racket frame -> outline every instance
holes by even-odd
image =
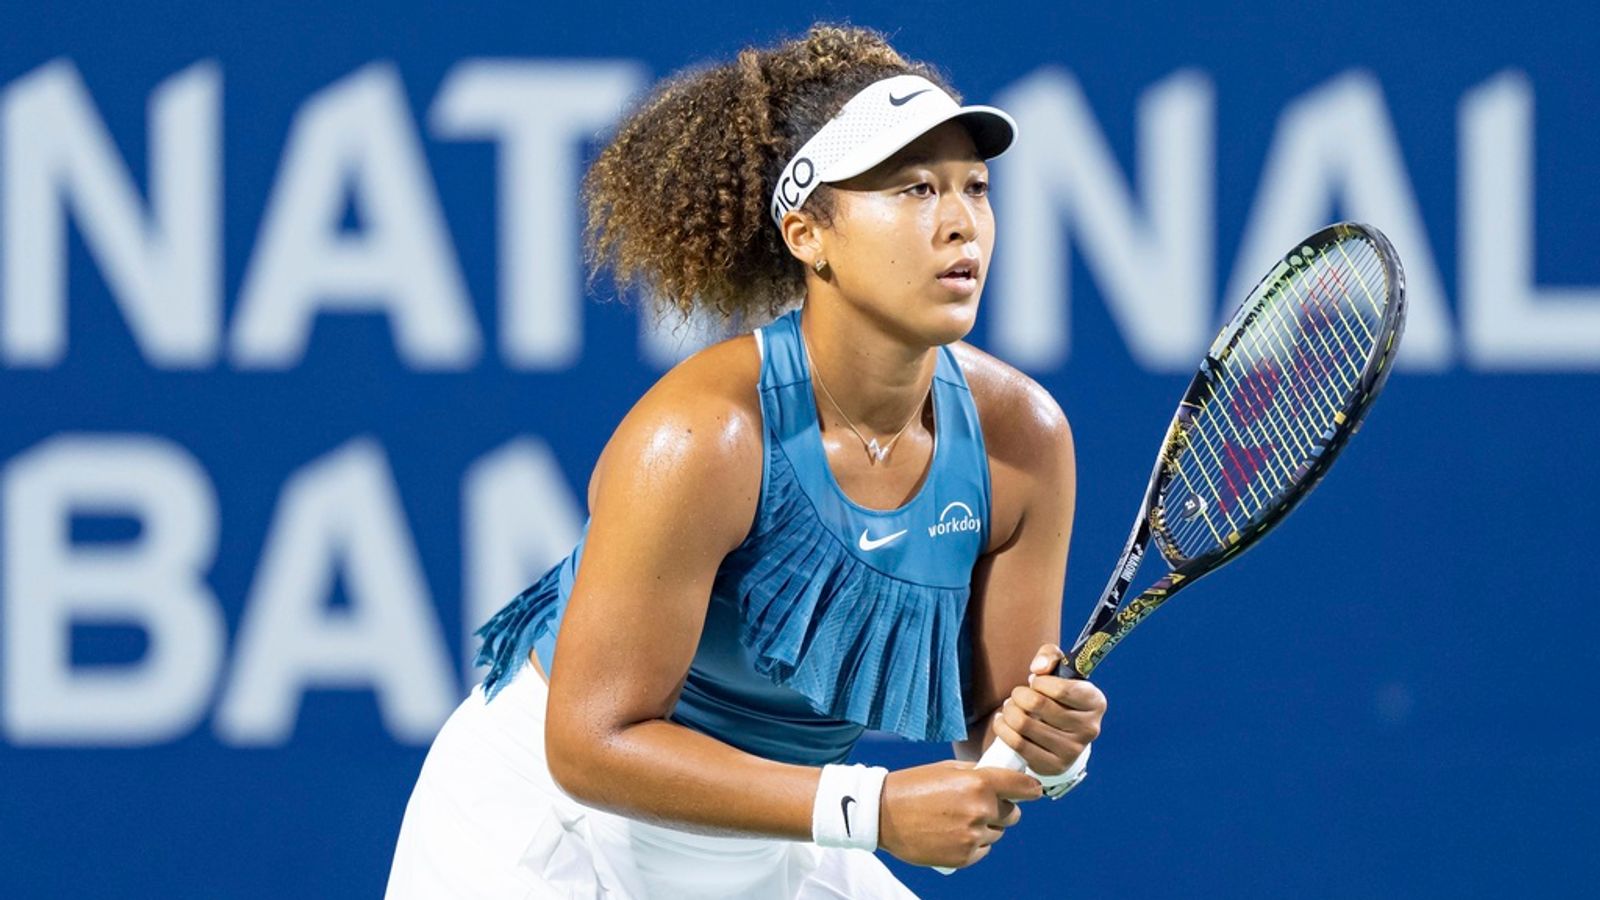
[[[1083,630],[1058,667],[1059,677],[1084,679],[1131,630],[1176,593],[1243,552],[1274,527],[1310,493],[1363,420],[1388,377],[1404,326],[1405,290],[1404,273],[1392,245],[1376,228],[1344,221],[1316,232],[1285,257],[1257,283],[1211,346],[1177,408],[1158,453],[1141,506],[1119,560]],[[1265,293],[1255,304],[1246,303],[1262,286],[1281,277],[1307,249],[1353,235],[1371,240],[1384,267],[1393,294],[1375,338],[1381,345],[1367,360],[1333,433],[1322,435],[1307,469],[1271,507],[1217,548],[1190,559],[1173,560],[1174,544],[1162,538],[1151,514],[1163,512],[1160,501],[1170,476],[1165,472],[1188,427],[1222,370],[1222,360],[1260,309]],[[1122,602],[1143,560],[1153,536],[1171,570],[1124,606]],[[1027,763],[1010,746],[997,739],[992,741],[976,765],[1024,772]],[[934,867],[948,875],[953,869]]]
[[[1057,670],[1061,677],[1086,678],[1112,648],[1138,624],[1178,592],[1248,549],[1292,512],[1320,482],[1351,436],[1359,429],[1391,371],[1405,321],[1405,278],[1392,244],[1375,227],[1342,221],[1316,232],[1279,260],[1245,298],[1258,297],[1255,303],[1243,303],[1212,344],[1178,406],[1159,451],[1141,507],[1119,561],[1092,614]],[[1331,430],[1319,436],[1306,469],[1271,506],[1220,545],[1193,558],[1181,558],[1174,543],[1163,536],[1159,519],[1166,512],[1160,501],[1171,478],[1169,464],[1181,450],[1190,419],[1200,410],[1220,376],[1227,356],[1253,319],[1262,313],[1267,294],[1262,287],[1285,276],[1286,270],[1308,265],[1311,252],[1351,237],[1371,242],[1381,263],[1392,294],[1374,339],[1380,346],[1369,356]],[[1171,570],[1129,602],[1122,602],[1153,538]]]

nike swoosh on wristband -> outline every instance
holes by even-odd
[[[899,106],[903,105],[922,93],[927,93],[930,89],[922,89],[898,98],[894,97],[891,93],[889,97],[889,102],[894,106]]]
[[[849,817],[850,805],[856,802],[855,798],[848,795],[842,798],[841,803],[844,818],[844,822],[847,838],[852,836]]]
[[[872,539],[868,537],[868,530],[864,529],[858,541],[859,548],[863,551],[869,552],[880,548],[892,542],[907,533],[907,530],[902,530],[880,538]]]

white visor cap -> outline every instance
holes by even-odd
[[[774,188],[770,210],[772,218],[780,227],[784,213],[802,206],[819,184],[844,180],[866,172],[935,127],[959,118],[970,132],[981,159],[990,159],[1005,151],[1014,140],[1017,125],[1010,115],[997,108],[981,105],[959,106],[947,92],[928,80],[916,75],[899,75],[872,83],[849,100],[838,113],[805,143],[785,167]]]

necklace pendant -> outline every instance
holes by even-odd
[[[872,458],[874,464],[883,462],[887,455],[889,448],[879,444],[876,438],[868,440],[866,448]]]

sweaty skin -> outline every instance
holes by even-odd
[[[583,558],[561,627],[552,674],[546,741],[551,773],[564,790],[584,803],[687,830],[807,839],[820,769],[767,761],[667,720],[697,647],[717,566],[746,536],[755,517],[762,469],[762,419],[758,396],[759,358],[753,337],[742,336],[711,347],[670,371],[629,412],[600,456],[588,492],[592,517]],[[984,166],[963,127],[952,122],[930,132],[872,171],[834,187],[835,213],[829,224],[793,210],[782,227],[791,252],[808,267],[805,336],[818,375],[862,433],[884,440],[913,419],[885,462],[871,465],[859,439],[829,402],[818,395],[824,447],[835,479],[853,501],[874,508],[896,508],[915,494],[928,472],[934,438],[927,398],[938,346],[958,341],[971,329],[995,240]],[[1020,373],[968,345],[954,344],[982,419],[992,479],[991,544],[973,573],[974,720],[956,755],[970,761],[995,735],[1012,746],[1040,773],[1062,772],[1098,733],[1105,699],[1092,684],[1046,676],[1058,657],[1060,601],[1075,492],[1073,449],[1067,421],[1050,396]],[[1040,797],[1039,783],[1027,775],[954,760],[889,773],[880,814],[880,845],[906,862],[960,867],[979,860],[1021,814],[1016,802]],[[979,263],[975,289],[938,278],[960,260]],[[823,275],[811,267],[818,258],[828,260]]]

